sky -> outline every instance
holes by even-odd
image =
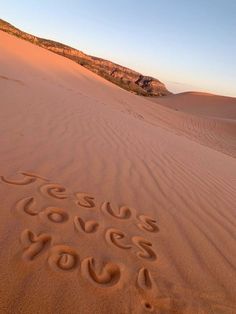
[[[236,97],[236,0],[119,0],[43,0],[39,1],[33,0],[0,0],[0,17],[17,27],[25,31],[38,36],[55,40],[79,49],[88,54],[107,59],[135,70],[142,73],[159,79],[166,84],[169,89],[174,92],[180,92],[190,90],[197,90]]]

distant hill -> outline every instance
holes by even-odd
[[[163,83],[156,79],[148,76],[145,76],[137,72],[130,69],[106,60],[92,56],[90,56],[78,50],[58,42],[37,37],[33,35],[23,32],[4,20],[0,19],[0,30],[1,30],[49,50],[72,60],[101,76],[102,77],[126,90],[142,96],[164,96],[172,94],[167,89]]]

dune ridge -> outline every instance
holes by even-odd
[[[173,109],[187,113],[198,115],[205,117],[224,119],[236,120],[236,98],[232,97],[216,95],[208,93],[200,92],[185,92],[174,95],[170,95],[162,99],[157,97],[148,98],[152,101],[166,106]]]
[[[161,111],[159,106],[156,110],[159,114],[158,118],[160,119],[171,128],[181,134],[191,139],[209,147],[235,157],[236,113],[236,98],[221,96],[198,92],[187,92],[161,98],[149,98],[155,104],[163,106]]]
[[[214,313],[235,314],[236,268],[235,239],[236,216],[235,207],[236,200],[235,177],[236,173],[235,146],[233,138],[234,124],[232,128],[223,122],[176,111],[148,101],[125,91],[69,60],[0,31],[1,144],[0,149],[1,162],[0,183],[1,206],[0,215],[0,266],[0,312],[9,313],[153,313]]]
[[[144,75],[133,70],[117,64],[113,62],[96,57],[88,55],[74,48],[68,46],[64,44],[47,39],[42,38],[23,32],[4,20],[0,19],[0,30],[32,43],[60,55],[70,59],[106,79],[126,90],[136,94],[146,96],[163,96],[171,94],[163,83],[157,79],[149,76]]]

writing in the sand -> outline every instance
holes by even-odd
[[[43,196],[58,200],[71,200],[79,207],[91,209],[97,207],[96,205],[95,198],[87,193],[78,192],[74,193],[70,193],[62,184],[52,183],[46,178],[34,173],[24,172],[20,172],[22,179],[10,179],[3,176],[0,177],[2,182],[14,186],[24,186],[35,183],[36,181],[43,182],[39,187],[39,191]],[[135,224],[140,230],[152,233],[155,233],[159,231],[156,220],[145,215],[138,215],[136,210],[134,208],[127,206],[120,206],[117,210],[113,209],[111,203],[105,200],[99,207],[100,211],[104,214],[120,220],[129,220],[133,219]],[[69,211],[57,206],[48,206],[43,208],[39,208],[36,196],[26,196],[16,202],[16,209],[32,216],[38,215],[42,218],[46,218],[55,223],[65,223],[70,219]],[[94,220],[92,221],[86,221],[81,217],[76,215],[73,220],[76,229],[88,233],[92,233],[97,231],[99,227],[99,222]]]
[[[102,237],[108,247],[119,254],[119,250],[123,250],[139,260],[141,265],[137,272],[136,284],[140,289],[149,291],[153,286],[154,283],[150,271],[147,266],[143,264],[156,262],[157,255],[154,249],[151,236],[159,232],[159,228],[155,219],[143,214],[138,214],[137,210],[132,207],[126,206],[119,206],[114,207],[108,200],[97,204],[96,198],[87,193],[81,192],[72,193],[61,184],[51,182],[49,179],[35,173],[27,172],[20,172],[15,178],[11,178],[0,176],[2,183],[7,184],[10,188],[14,187],[23,191],[26,186],[27,193],[32,195],[22,195],[22,198],[15,201],[14,210],[20,215],[27,215],[39,222],[44,230],[45,223],[60,225],[70,224],[78,238],[83,235],[83,241],[90,241],[91,237],[95,234],[96,238]],[[124,280],[126,276],[122,276],[123,272],[127,271],[126,265],[120,263],[118,259],[114,262],[108,258],[105,262],[91,255],[81,259],[80,253],[77,248],[63,243],[58,244],[54,238],[54,235],[44,231],[40,232],[35,232],[29,228],[25,228],[20,235],[20,241],[23,251],[22,256],[24,260],[30,262],[37,258],[43,258],[44,254],[46,255],[46,260],[50,267],[54,271],[80,271],[83,277],[98,286],[108,287],[116,285]],[[137,235],[130,235],[129,228],[133,223],[139,232]],[[112,226],[112,220],[116,226],[116,222],[123,222],[123,224],[119,224],[119,228]],[[47,206],[43,206],[43,200],[47,201]],[[88,217],[85,213],[89,210],[90,216]],[[124,226],[124,230],[120,230],[120,225]],[[149,235],[147,240],[144,234]],[[97,212],[98,215],[92,215]]]

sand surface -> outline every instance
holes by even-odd
[[[139,313],[185,313],[236,314],[236,159],[235,117],[229,116],[227,105],[216,115],[201,115],[173,110],[124,91],[69,60],[4,33],[0,32],[0,101],[1,105],[0,128],[1,135],[0,152],[0,198],[0,313],[83,313]]]
[[[149,99],[153,101],[166,106],[175,110],[202,116],[207,117],[215,118],[224,119],[236,120],[236,98],[216,95],[207,93],[199,92],[186,92],[174,95],[170,95],[166,97],[154,97]]]

